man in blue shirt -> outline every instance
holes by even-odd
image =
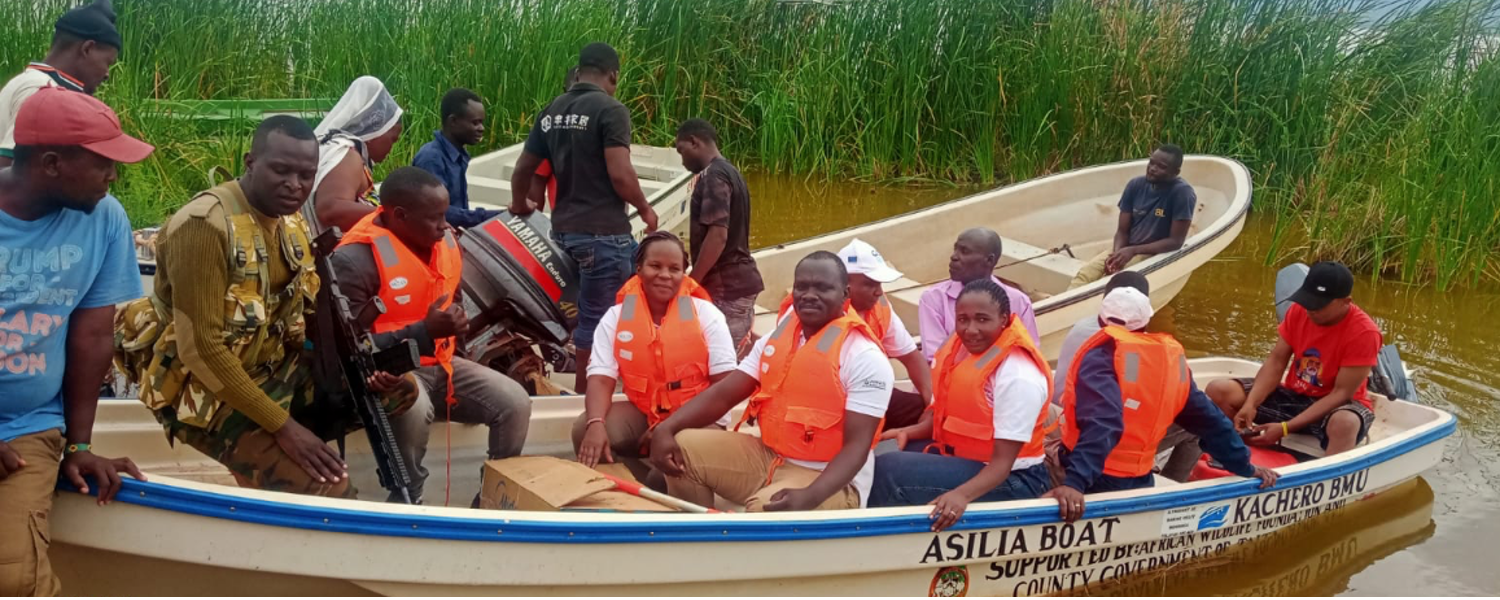
[[[437,176],[449,192],[449,207],[445,216],[449,224],[455,227],[472,228],[498,215],[499,211],[469,208],[466,173],[471,158],[464,147],[479,143],[484,137],[486,113],[480,97],[469,89],[455,88],[445,94],[440,105],[442,128],[435,132],[434,140],[423,145],[414,158],[413,165]]]
[[[100,388],[112,359],[114,305],[143,295],[128,219],[119,202],[105,196],[116,175],[116,163],[142,161],[154,148],[122,133],[116,114],[94,97],[60,88],[43,88],[23,103],[16,116],[14,164],[0,175],[0,547],[19,550],[20,564],[0,564],[0,595],[56,595],[59,586],[46,555],[47,519],[60,470],[79,491],[89,492],[85,477],[96,479],[100,504],[108,502],[121,486],[119,471],[144,479],[129,459],[107,459],[91,453],[90,443]]]

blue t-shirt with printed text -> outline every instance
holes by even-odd
[[[0,440],[9,441],[21,436],[64,427],[62,390],[66,366],[66,338],[71,315],[76,310],[108,306],[141,297],[143,293],[128,217],[117,199],[106,195],[92,213],[63,209],[33,221],[22,221],[0,209]]]

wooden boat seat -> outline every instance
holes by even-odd
[[[1034,297],[1039,294],[1051,295],[1065,290],[1084,263],[1084,259],[1069,256],[1067,252],[1053,253],[1049,250],[1006,237],[1003,241],[1003,255],[995,272],[996,277],[1015,283],[1023,290]]]

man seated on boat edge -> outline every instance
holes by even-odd
[[[241,177],[202,192],[169,219],[158,237],[158,270],[151,295],[128,304],[115,321],[115,351],[118,368],[141,387],[140,400],[155,413],[170,439],[185,443],[224,465],[242,486],[268,490],[353,498],[356,490],[349,484],[345,462],[326,441],[341,434],[342,410],[315,403],[312,359],[306,345],[307,318],[313,315],[318,285],[307,226],[299,213],[316,177],[318,145],[312,127],[294,116],[272,116],[257,126]],[[386,408],[395,415],[406,409],[397,394],[391,394]]]
[[[1171,144],[1162,144],[1155,149],[1149,158],[1145,175],[1134,178],[1126,185],[1118,205],[1120,211],[1117,227],[1110,250],[1098,254],[1080,268],[1067,289],[1077,288],[1127,268],[1157,254],[1176,251],[1185,244],[1197,206],[1197,197],[1192,187],[1179,176],[1185,155],[1181,147]]]
[[[1056,367],[1054,371],[1051,404],[1048,408],[1059,418],[1062,413],[1062,397],[1066,381],[1079,350],[1086,341],[1106,325],[1103,315],[1096,314],[1076,321],[1063,340]],[[1187,481],[1202,454],[1197,438],[1174,423],[1159,444],[1157,453],[1171,451],[1170,459],[1161,467],[1161,475],[1175,481]],[[1115,289],[1122,287],[1131,287],[1149,298],[1151,285],[1145,275],[1135,271],[1119,271],[1107,282],[1104,292],[1106,296]],[[1062,473],[1056,464],[1057,447],[1061,445],[1061,431],[1054,428],[1048,437],[1049,465],[1053,467],[1053,486],[1062,484]]]
[[[117,303],[141,297],[142,289],[133,253],[128,215],[118,201],[107,195],[119,162],[134,163],[146,159],[153,147],[124,134],[113,111],[92,96],[49,87],[31,95],[20,107],[16,120],[14,163],[0,173],[0,248],[5,248],[6,287],[0,298],[0,312],[11,325],[5,355],[8,368],[0,372],[0,543],[0,593],[7,596],[58,595],[61,586],[49,559],[51,512],[60,475],[81,493],[97,492],[100,505],[110,502],[121,487],[121,473],[146,480],[129,458],[105,458],[90,447],[101,385],[110,364],[111,327]]]
[[[1278,340],[1254,378],[1213,380],[1205,390],[1241,430],[1254,429],[1247,441],[1259,445],[1275,445],[1291,432],[1305,432],[1317,438],[1328,456],[1350,450],[1366,439],[1375,417],[1366,385],[1372,369],[1377,363],[1383,336],[1375,322],[1351,300],[1354,276],[1344,264],[1330,261],[1313,265],[1299,290],[1290,297],[1294,304],[1278,328]]]
[[[670,494],[704,506],[712,506],[715,494],[744,505],[748,511],[768,511],[859,508],[866,504],[873,475],[872,447],[887,405],[893,378],[891,367],[864,322],[846,306],[849,278],[839,257],[821,250],[801,259],[794,272],[793,309],[782,315],[776,331],[760,340],[734,373],[710,387],[660,424],[652,437],[651,463],[667,475]],[[757,418],[761,438],[742,433],[702,429],[749,397],[751,401],[742,421]]]
[[[645,236],[635,254],[636,275],[617,294],[618,303],[606,312],[595,332],[595,351],[588,367],[588,388],[585,395],[585,411],[573,422],[571,438],[579,461],[588,466],[617,462],[624,464],[637,479],[662,492],[667,488],[664,476],[644,460],[650,447],[652,429],[696,396],[737,369],[736,352],[723,314],[712,304],[706,291],[686,274],[688,254],[680,239],[670,232],[660,231]],[[619,381],[624,383],[625,402],[610,402]],[[709,427],[726,428],[728,415]]]
[[[1061,421],[1063,444],[1059,459],[1065,473],[1062,484],[1043,495],[1058,500],[1061,518],[1071,523],[1084,513],[1084,494],[1153,487],[1155,458],[1161,440],[1173,423],[1198,436],[1202,447],[1235,475],[1260,478],[1262,489],[1275,484],[1277,473],[1252,464],[1250,453],[1228,418],[1195,384],[1182,347],[1170,334],[1144,332],[1153,313],[1149,298],[1132,287],[1121,287],[1106,295],[1101,313],[1107,325],[1085,342],[1067,378],[1063,398],[1064,415]]]
[[[1003,282],[994,274],[1003,251],[1003,239],[992,229],[980,227],[966,230],[957,237],[950,255],[948,270],[950,279],[932,286],[921,295],[919,302],[919,329],[924,357],[930,362],[954,332],[954,309],[956,300],[964,285],[973,280],[989,278],[1006,290],[1012,311],[1031,334],[1034,342],[1040,346],[1041,341],[1030,297],[1023,292]]]
[[[956,305],[956,333],[938,352],[934,370],[938,384],[933,405],[918,424],[901,432],[897,438],[902,451],[878,455],[870,506],[932,505],[933,532],[945,529],[961,518],[969,503],[1034,498],[1051,488],[1045,458],[1045,448],[1050,380],[1046,361],[1017,317],[1010,312],[1006,292],[991,280],[979,279],[965,285]]]
[[[396,440],[411,475],[415,496],[419,498],[429,471],[423,466],[429,438],[429,428],[434,419],[489,427],[487,458],[500,459],[520,455],[530,426],[531,400],[524,387],[505,375],[456,354],[459,339],[467,333],[468,323],[460,301],[461,251],[445,218],[450,206],[442,180],[417,167],[400,167],[382,182],[383,204],[348,231],[330,259],[353,315],[365,315],[367,305],[379,298],[388,311],[358,326],[371,329],[377,349],[385,349],[410,338],[418,343],[422,366],[405,377],[416,383],[411,408],[392,422]]]

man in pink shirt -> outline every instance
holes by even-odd
[[[975,228],[964,231],[957,239],[949,261],[950,280],[933,286],[922,295],[919,302],[919,330],[924,357],[930,363],[937,351],[954,332],[955,308],[956,300],[966,283],[986,277],[993,279],[1007,294],[1012,312],[1020,319],[1037,345],[1041,343],[1030,298],[1023,292],[1003,283],[993,275],[1002,252],[1002,241],[997,233],[987,228]]]

